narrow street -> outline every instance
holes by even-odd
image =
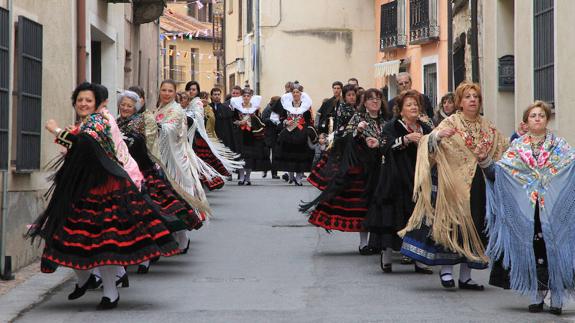
[[[575,316],[575,308],[570,304],[564,308],[564,316],[560,318],[547,314],[531,314],[527,312],[528,299],[514,295],[510,292],[490,287],[483,292],[459,291],[445,291],[440,286],[438,276],[412,274],[412,267],[395,265],[393,274],[384,275],[378,267],[379,256],[360,256],[357,251],[358,234],[328,233],[307,225],[306,218],[296,211],[297,201],[311,199],[317,191],[309,185],[302,187],[289,186],[280,180],[256,179],[251,187],[228,183],[223,190],[208,194],[215,216],[207,226],[190,235],[192,241],[190,251],[187,255],[163,259],[144,277],[133,273],[130,277],[130,288],[120,289],[121,299],[118,309],[99,313],[95,308],[102,294],[98,291],[89,293],[81,299],[71,302],[66,297],[73,288],[73,282],[69,282],[47,298],[45,302],[25,313],[17,322],[165,322],[381,322],[412,322],[416,321],[437,322],[561,322]],[[487,284],[488,270],[474,276],[480,283]]]

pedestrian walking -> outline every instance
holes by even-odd
[[[478,154],[478,161],[489,180],[487,187],[489,206],[487,213],[489,240],[487,252],[493,263],[490,284],[519,292],[530,296],[532,304],[527,308],[531,312],[541,312],[544,308],[544,301],[548,293],[550,294],[550,313],[560,315],[565,301],[575,290],[573,246],[575,239],[572,228],[575,224],[575,212],[572,206],[575,201],[575,194],[571,188],[575,180],[575,151],[564,138],[558,137],[547,128],[552,112],[548,105],[541,101],[536,101],[525,110],[522,121],[527,125],[528,132],[514,141],[499,161],[495,161],[483,151]]]
[[[453,276],[453,265],[460,264],[459,289],[484,290],[483,286],[472,280],[471,269],[486,269],[489,262],[484,250],[487,240],[484,231],[486,205],[484,176],[475,155],[478,150],[486,150],[491,160],[498,160],[507,147],[507,141],[499,132],[492,123],[480,115],[482,99],[480,86],[472,83],[461,83],[455,91],[455,104],[459,111],[447,118],[430,134],[422,137],[419,144],[414,184],[414,196],[417,202],[413,213],[405,229],[399,233],[403,237],[402,254],[427,265],[441,265],[440,277],[442,286],[449,288],[455,287]],[[432,181],[432,174],[436,175]]]

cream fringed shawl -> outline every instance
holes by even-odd
[[[195,156],[191,147],[187,139],[187,131],[186,116],[184,110],[174,101],[161,107],[156,112],[146,111],[144,115],[145,125],[146,141],[150,157],[156,164],[160,165],[175,190],[191,205],[199,211],[208,214],[212,213],[201,183]]]
[[[473,151],[476,147],[473,142],[472,137],[467,134],[462,115],[458,112],[442,121],[432,133],[423,137],[419,144],[414,184],[414,200],[417,204],[405,229],[398,233],[402,237],[408,232],[419,228],[423,222],[431,228],[431,238],[438,244],[473,261],[486,262],[485,249],[473,221],[470,206],[470,190],[477,167],[477,160]],[[488,158],[494,161],[499,160],[507,147],[507,140],[495,128],[493,124],[484,118],[480,118],[481,130],[479,134],[479,144],[488,148]],[[432,195],[431,168],[437,165],[438,181],[437,196],[434,209],[432,203]],[[437,140],[437,132],[447,128],[453,128],[457,132],[451,137]]]

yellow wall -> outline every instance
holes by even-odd
[[[412,88],[417,90],[423,93],[423,70],[424,60],[428,60],[437,55],[437,76],[438,80],[437,89],[437,99],[439,100],[448,90],[448,28],[447,5],[448,1],[438,0],[438,24],[440,29],[439,40],[430,43],[418,45],[410,45],[408,35],[408,45],[404,48],[390,50],[383,53],[379,51],[380,32],[381,5],[392,1],[390,0],[375,0],[375,43],[377,47],[376,63],[384,61],[411,58],[411,62],[407,71],[409,72],[412,78]],[[409,0],[405,0],[406,12],[405,20],[406,26],[406,36],[409,32]],[[379,79],[378,86],[382,86],[386,84],[386,80]],[[390,93],[391,97],[397,93]]]
[[[212,45],[212,40],[207,40],[193,39],[191,40],[178,38],[174,42],[173,38],[164,40],[163,47],[166,48],[166,54],[160,57],[164,80],[169,78],[169,49],[170,45],[176,45],[176,51],[174,54],[174,65],[178,65],[183,66],[184,76],[181,82],[178,82],[178,91],[183,91],[186,83],[192,80],[191,67],[192,63],[191,48],[197,48],[200,55],[195,57],[200,66],[196,68],[196,76],[194,80],[200,83],[201,90],[209,92],[216,82],[217,61],[215,56],[213,56]],[[184,51],[188,52],[187,57],[184,57]],[[177,51],[180,51],[180,56],[177,56]],[[167,32],[163,30],[161,32]]]

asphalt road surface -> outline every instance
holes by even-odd
[[[253,186],[238,186],[234,183],[227,183],[223,190],[208,194],[215,216],[202,230],[190,233],[191,245],[189,254],[163,259],[152,267],[148,275],[136,275],[131,267],[130,286],[120,290],[121,298],[118,309],[103,312],[94,310],[101,297],[101,291],[93,291],[75,301],[68,301],[67,296],[73,289],[73,282],[69,282],[47,297],[45,301],[22,315],[16,322],[164,322],[438,322],[560,322],[575,318],[575,307],[570,303],[564,309],[564,316],[557,317],[547,313],[533,314],[526,312],[529,299],[491,286],[482,292],[445,290],[440,286],[437,267],[434,275],[414,274],[411,266],[394,265],[394,273],[384,275],[379,268],[379,256],[362,256],[358,254],[359,235],[355,233],[328,233],[307,224],[306,218],[296,211],[299,200],[309,200],[318,192],[308,184],[298,188],[279,180],[253,179]],[[474,278],[487,286],[488,271],[475,272]]]

